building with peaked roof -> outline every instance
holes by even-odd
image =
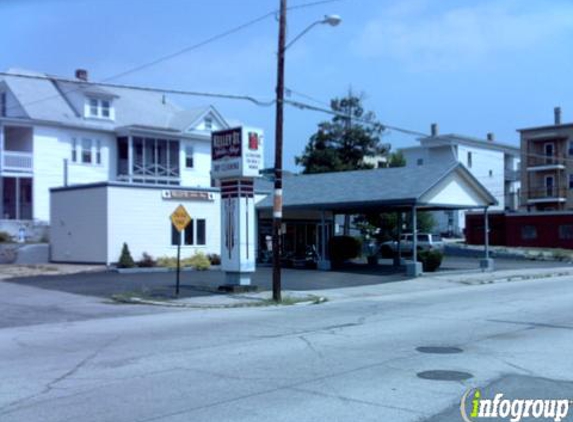
[[[433,124],[432,129],[432,135],[418,140],[421,145],[400,149],[406,158],[406,166],[411,168],[428,165],[437,165],[448,166],[452,163],[462,163],[473,176],[482,183],[496,199],[498,205],[492,208],[498,210],[517,210],[519,205],[520,179],[520,148],[513,145],[496,141],[493,134],[489,133],[485,139],[476,138],[457,134],[439,135],[437,125]],[[465,216],[464,211],[449,210],[441,212],[433,213],[437,223],[436,231],[445,234],[461,236],[465,227]]]
[[[75,77],[65,80],[42,73],[15,69],[8,71],[9,75],[0,77],[0,229],[14,233],[20,227],[49,223],[50,188],[68,185],[113,181],[142,184],[211,188],[210,167],[210,131],[229,127],[228,123],[213,106],[184,109],[175,104],[162,93],[128,88],[98,86],[89,83],[87,71],[77,70]]]
[[[338,234],[336,230],[336,215],[352,215],[370,212],[394,212],[399,213],[423,210],[451,210],[484,209],[498,206],[497,200],[463,164],[452,162],[445,166],[439,163],[422,166],[389,168],[367,170],[290,176],[283,178],[283,253],[289,253],[295,256],[303,254],[307,246],[314,245],[319,252],[322,261],[328,261],[326,246],[331,236]],[[257,204],[259,215],[259,248],[264,249],[264,239],[271,234],[273,197],[268,196]]]

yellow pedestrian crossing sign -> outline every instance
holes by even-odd
[[[179,205],[171,215],[170,218],[174,227],[180,232],[184,230],[188,225],[191,221],[191,217],[183,206],[184,205]]]

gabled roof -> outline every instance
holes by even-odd
[[[226,125],[225,121],[215,109],[210,105],[188,109],[184,109],[170,101],[160,92],[140,90],[124,87],[104,87],[74,79],[62,80],[42,73],[16,69],[7,71],[15,75],[20,74],[35,77],[31,78],[15,76],[1,76],[0,80],[4,80],[8,87],[21,105],[29,119],[107,130],[136,126],[143,128],[148,127],[160,130],[183,132],[198,121],[199,117],[211,112],[220,120],[222,125]],[[83,118],[83,110],[76,100],[79,92],[83,96],[95,96],[112,98],[115,111],[115,121]]]
[[[439,135],[434,137],[430,136],[417,139],[423,143],[424,147],[451,145],[459,144],[481,148],[494,150],[498,150],[517,155],[520,155],[520,147],[515,145],[496,141],[492,141],[458,134],[453,133],[449,134]]]
[[[290,176],[283,179],[283,208],[288,209],[318,209],[338,211],[359,212],[365,210],[398,207],[404,208],[415,205],[425,208],[440,209],[459,209],[494,205],[498,202],[486,189],[462,164],[454,163],[448,166],[438,165],[429,165],[414,167],[384,168],[380,169]],[[435,203],[436,198],[443,198],[440,194],[455,182],[457,191],[467,192],[472,201],[462,200],[458,203],[450,201]],[[261,209],[272,208],[274,199],[270,195],[256,206]]]

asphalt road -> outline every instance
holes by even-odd
[[[170,312],[6,328],[0,330],[0,420],[4,422],[89,422],[288,421],[461,421],[457,406],[468,388],[485,388],[483,392],[501,392],[509,396],[523,394],[534,397],[573,396],[573,361],[570,356],[573,343],[573,278],[552,278],[510,283],[472,286],[450,283],[439,288],[395,294],[369,295],[369,287],[363,287],[365,296],[318,305],[243,309]],[[440,381],[420,378],[417,374],[432,370],[469,372],[471,378],[460,381]],[[423,346],[456,346],[462,353],[448,354],[427,354],[416,349]],[[8,283],[13,289],[41,291],[35,288]],[[47,291],[53,297],[67,294]],[[404,283],[424,283],[419,280]]]
[[[151,296],[164,297],[173,297],[175,290],[175,273],[151,273],[119,274],[111,271],[92,273],[12,279],[9,282],[51,290],[107,298],[114,294],[129,292],[143,292]],[[360,286],[407,280],[402,270],[397,270],[390,265],[391,260],[380,260],[381,265],[375,268],[364,265],[352,265],[343,270],[324,272],[315,270],[293,269],[282,269],[283,288],[289,290],[316,290]],[[224,284],[224,274],[220,271],[206,271],[204,272],[181,272],[181,297],[193,297],[213,294],[219,285]],[[497,270],[564,266],[562,262],[551,262],[504,259],[496,259],[495,264]],[[464,271],[478,271],[480,261],[476,258],[446,257],[441,268],[441,272]],[[270,290],[272,286],[272,269],[268,266],[258,268],[252,282],[262,290]]]

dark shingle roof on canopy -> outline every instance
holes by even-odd
[[[495,199],[475,178],[463,165],[453,161],[444,165],[426,165],[414,167],[385,168],[381,169],[339,172],[304,175],[297,175],[283,178],[283,207],[286,209],[307,208],[335,210],[358,209],[391,206],[423,205],[421,201],[423,195],[451,173],[460,170],[492,204],[497,203]],[[261,209],[272,208],[274,198],[270,195],[256,206]]]

